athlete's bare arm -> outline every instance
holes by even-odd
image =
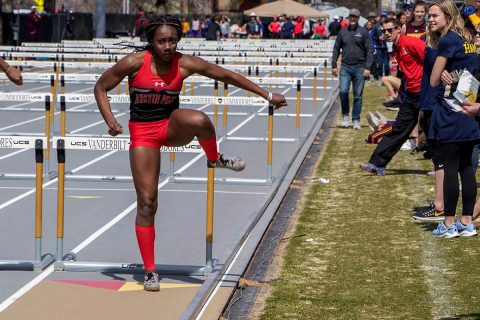
[[[259,95],[267,100],[270,92],[266,90],[239,74],[223,68],[215,64],[212,64],[200,58],[183,54],[179,61],[183,79],[189,76],[196,73],[240,88]],[[271,102],[277,109],[288,104],[287,103],[283,95],[274,93],[273,92]]]
[[[115,136],[123,132],[123,128],[117,121],[112,113],[110,104],[107,97],[107,92],[111,90],[121,83],[124,78],[127,77],[134,76],[141,66],[145,52],[139,52],[125,57],[103,73],[96,83],[94,89],[95,98],[99,109],[109,129],[108,131],[110,135]]]
[[[4,59],[0,58],[0,67],[1,69],[6,75],[10,81],[17,85],[22,85],[23,81],[20,70],[16,68],[9,65]]]

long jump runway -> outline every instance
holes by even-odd
[[[53,264],[42,271],[0,271],[0,319],[130,319],[141,315],[159,319],[177,319],[185,317],[195,301],[203,301],[212,292],[217,293],[199,317],[206,319],[218,317],[235,282],[224,281],[214,292],[213,287],[223,274],[218,273],[230,259],[231,248],[239,249],[239,242],[266,210],[274,197],[282,197],[281,185],[289,182],[288,169],[299,165],[295,160],[304,143],[326,114],[337,94],[337,82],[329,80],[327,89],[317,87],[317,107],[313,107],[311,74],[304,73],[301,97],[301,126],[298,134],[295,121],[296,85],[280,86],[271,90],[282,93],[288,98],[289,106],[276,111],[273,137],[288,140],[273,142],[272,183],[249,183],[215,184],[213,259],[221,260],[210,275],[162,275],[160,293],[143,292],[143,275],[123,273],[54,271]],[[111,182],[104,178],[103,182],[65,181],[65,206],[64,253],[75,252],[77,261],[90,262],[141,263],[134,231],[136,203],[135,193],[131,182]],[[163,265],[205,265],[205,241],[207,188],[205,182],[171,182],[172,172],[169,153],[162,153],[161,180],[159,186],[159,205],[156,221],[156,263]],[[2,180],[0,186],[0,260],[32,260],[34,256],[34,244],[35,180]],[[216,178],[227,179],[263,180],[267,178],[267,142],[234,138],[244,137],[257,138],[267,136],[267,116],[254,113],[261,108],[245,106],[229,106],[229,112],[243,112],[247,115],[228,115],[228,125],[224,128],[221,114],[216,128],[221,153],[242,156],[247,162],[247,168],[241,173],[215,170]],[[79,175],[91,175],[107,177],[130,176],[128,153],[123,151],[100,151],[66,150],[65,169]],[[57,242],[57,198],[58,180],[45,178],[43,182],[43,253],[55,255]],[[106,127],[99,113],[69,113],[69,109],[84,110],[95,110],[97,105],[90,103],[67,104],[66,129],[69,134],[93,135],[106,134]],[[45,128],[45,113],[30,111],[12,111],[1,108],[0,133],[43,133]],[[0,149],[0,170],[4,173],[35,173],[35,157],[33,149]],[[203,178],[207,177],[206,158],[202,155],[177,152],[174,167],[175,177],[194,177]],[[21,88],[6,84],[2,89],[8,92],[49,92],[49,86],[44,83],[25,83]],[[128,135],[128,105],[112,104],[124,129]],[[2,107],[18,108],[44,106],[40,103],[0,102]],[[211,96],[214,88],[206,84],[195,84],[195,95]],[[93,94],[92,85],[76,85],[69,88],[68,93]],[[48,171],[52,173],[57,170],[56,149],[51,149]],[[200,109],[211,116],[213,105],[185,106]],[[245,92],[236,88],[229,88],[228,96],[246,96]],[[57,102],[53,132],[57,135],[60,125]],[[241,276],[228,267],[227,272],[233,278]],[[188,84],[186,94],[191,90]],[[268,108],[261,111],[268,114]]]

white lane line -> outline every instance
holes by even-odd
[[[247,237],[230,264],[221,279],[217,284],[215,288],[202,307],[196,319],[201,319],[201,317],[212,301],[214,297],[225,280],[230,271],[241,252],[246,243],[247,243],[251,233],[247,236]],[[288,88],[283,92],[286,92],[292,88]],[[307,73],[303,76],[305,77],[310,73]]]
[[[200,311],[198,315],[195,319],[201,319],[203,314],[208,307],[208,306],[211,302],[221,286],[221,285],[227,277],[228,276],[231,269],[234,265],[235,262],[242,251],[247,242],[250,237],[251,232],[247,237],[235,256],[230,264],[224,274],[207,300]]]
[[[8,154],[0,157],[0,160],[2,160],[10,157],[17,154],[24,152],[29,149],[22,149],[15,151]]]
[[[102,234],[105,232],[129,213],[136,207],[136,201],[105,225],[94,233],[72,250],[72,252],[77,253],[87,246]],[[53,272],[53,266],[50,266],[38,276],[7,299],[0,305],[0,312],[4,310],[48,276]],[[186,164],[176,172],[180,173],[184,171],[204,155],[200,154],[191,161]],[[168,179],[159,184],[158,190],[168,183]],[[34,189],[22,196],[16,197],[17,201],[25,196],[34,192]],[[74,172],[80,170],[87,165],[83,165],[71,171]],[[57,177],[46,184],[44,184],[44,187],[52,183],[57,181]],[[118,151],[113,151],[106,154],[105,157],[116,152]],[[0,210],[7,206],[6,204],[0,205]],[[97,161],[96,158],[87,164],[91,164]],[[14,203],[10,200],[7,205]],[[219,141],[220,143],[223,139],[222,137]],[[99,159],[104,157],[99,157]]]

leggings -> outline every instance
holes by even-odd
[[[444,169],[444,208],[446,216],[455,216],[459,195],[459,191],[458,174],[460,174],[462,187],[462,215],[469,216],[473,215],[473,210],[476,199],[476,194],[477,190],[475,174],[472,165],[472,155],[474,143],[470,142],[449,142],[447,143],[440,143],[439,147],[443,157]]]

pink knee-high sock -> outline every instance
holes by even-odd
[[[145,271],[154,271],[155,269],[154,245],[155,239],[155,229],[154,225],[148,226],[143,226],[135,225],[135,229],[138,243],[143,262],[144,262],[144,267]]]
[[[219,157],[218,152],[216,138],[216,137],[215,133],[212,137],[206,140],[199,140],[199,143],[203,149],[205,153],[208,160],[210,161],[214,161],[218,160]]]

